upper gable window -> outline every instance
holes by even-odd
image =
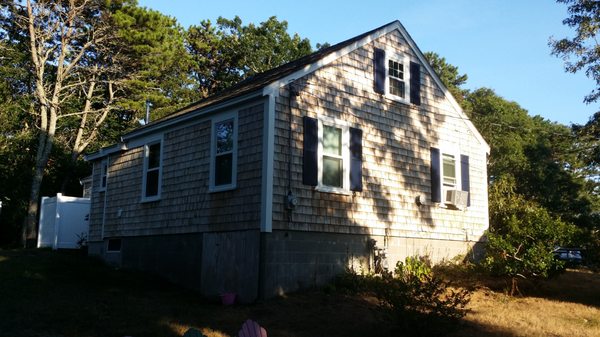
[[[142,201],[152,201],[160,199],[161,190],[162,168],[162,143],[159,139],[159,141],[150,142],[144,146],[144,165],[142,189]]]
[[[376,48],[374,52],[374,91],[390,99],[409,104],[421,105],[421,75],[420,71],[421,67],[418,62],[412,62],[409,56],[405,54],[396,52],[391,52]]]
[[[236,187],[237,167],[237,114],[227,114],[214,119],[212,123],[211,160],[210,183],[210,191],[214,192],[233,189]]]
[[[389,93],[396,96],[400,97],[404,99],[405,97],[406,86],[405,85],[405,68],[403,63],[395,61],[396,60],[388,59],[388,83]]]

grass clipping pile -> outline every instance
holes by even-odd
[[[454,327],[467,312],[466,306],[469,302],[471,293],[465,289],[457,289],[450,287],[450,283],[434,274],[427,260],[419,257],[409,257],[403,262],[397,263],[394,273],[386,272],[380,275],[368,274],[358,274],[349,272],[337,278],[334,284],[337,290],[374,296],[379,300],[381,308],[397,323],[399,329],[405,332],[416,332],[426,335],[441,331],[447,332]]]

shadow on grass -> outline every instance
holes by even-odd
[[[164,337],[179,336],[190,327],[200,328],[208,337],[236,336],[241,324],[248,318],[255,320],[267,329],[270,336],[292,337],[393,336],[513,336],[510,331],[502,331],[495,327],[483,326],[464,320],[453,334],[450,330],[423,331],[398,328],[379,308],[377,300],[373,298],[312,291],[304,292],[251,305],[225,307],[219,304],[204,301],[195,293],[174,285],[148,274],[111,269],[100,262],[76,253],[35,250],[0,251],[0,336],[22,337],[27,336],[97,337],[124,336]]]

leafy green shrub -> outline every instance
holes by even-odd
[[[434,275],[431,267],[426,259],[415,257],[407,257],[404,262],[398,262],[394,273],[385,273],[381,275],[360,275],[349,272],[337,278],[335,283],[336,289],[349,291],[355,293],[365,293],[377,297],[381,306],[399,325],[406,332],[417,332],[427,334],[437,329],[447,329],[466,314],[466,307],[470,298],[470,291],[462,289],[456,290],[450,288],[448,282],[441,278]]]
[[[494,275],[507,276],[513,278],[513,288],[510,293],[515,292],[516,277],[527,278],[547,278],[564,269],[562,262],[554,258],[553,253],[555,247],[569,244],[573,238],[577,230],[575,226],[551,215],[546,209],[514,192],[515,184],[513,179],[502,177],[494,182],[490,189],[490,229],[487,234],[488,240],[486,255],[481,265]]]

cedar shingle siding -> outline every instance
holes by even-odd
[[[381,235],[407,237],[463,240],[465,235],[480,236],[487,227],[487,204],[486,181],[486,154],[482,145],[477,143],[471,132],[456,114],[430,76],[421,72],[421,106],[414,106],[383,98],[373,91],[374,73],[372,56],[376,47],[390,49],[394,46],[398,52],[407,54],[416,59],[399,33],[392,33],[356,50],[325,67],[294,82],[301,95],[293,99],[293,145],[292,186],[300,201],[294,212],[290,223],[285,205],[287,170],[286,160],[287,142],[276,141],[273,229]],[[303,115],[315,118],[326,116],[345,121],[363,131],[363,191],[348,195],[317,192],[313,187],[302,184]],[[430,167],[430,147],[441,142],[451,143],[460,148],[461,153],[470,156],[470,184],[480,188],[472,188],[471,207],[464,211],[428,206],[418,206],[415,201],[416,196],[422,195],[430,199],[431,190]],[[288,126],[287,90],[283,88],[278,99],[277,109],[276,136],[286,139]]]
[[[90,226],[90,241],[101,240],[102,214],[105,193],[109,196],[105,212],[104,237],[155,235],[215,231],[222,231],[259,228],[260,198],[261,180],[262,158],[262,124],[264,104],[261,102],[249,108],[239,109],[238,114],[238,184],[235,190],[216,193],[208,193],[208,179],[209,179],[211,123],[210,119],[164,132],[162,167],[162,191],[160,201],[141,203],[143,147],[138,147],[110,157],[110,165],[107,191],[93,193],[92,204],[92,216]],[[99,183],[100,160],[95,163],[94,187],[96,191]]]

